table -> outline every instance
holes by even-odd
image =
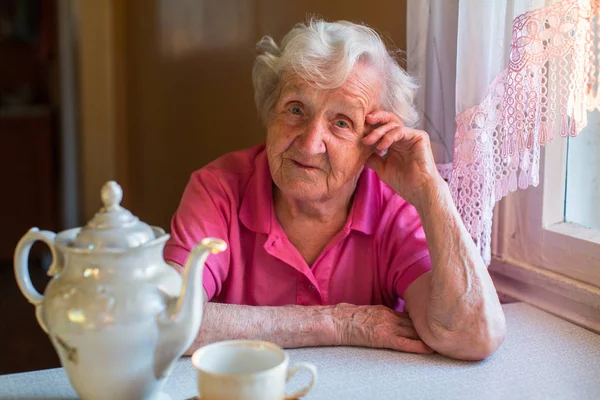
[[[316,388],[305,398],[309,400],[334,399],[356,400],[375,399],[511,399],[600,399],[600,336],[524,303],[504,304],[508,327],[508,335],[502,347],[491,357],[481,362],[464,362],[449,359],[439,355],[416,355],[384,350],[341,347],[313,348],[288,350],[292,362],[307,361],[314,363],[320,372]],[[62,368],[0,376],[0,399],[72,399],[76,397]],[[188,357],[178,361],[163,390],[174,400],[186,399],[196,395],[195,373]],[[290,388],[298,388],[308,377],[300,374],[290,384]]]

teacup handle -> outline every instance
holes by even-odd
[[[298,372],[303,369],[309,371],[311,375],[311,379],[309,383],[303,388],[292,394],[286,395],[285,400],[293,400],[302,397],[306,395],[311,391],[315,384],[317,379],[317,369],[313,364],[305,362],[299,362],[290,367],[287,374],[286,383]]]

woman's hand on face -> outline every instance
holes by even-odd
[[[359,306],[348,304],[340,304],[335,307],[334,317],[339,345],[379,348],[384,348],[413,353],[430,354],[434,351],[420,340],[407,313],[400,313],[382,305],[374,306]]]
[[[438,184],[441,180],[435,164],[428,134],[420,130],[405,127],[401,119],[393,113],[382,111],[376,111],[367,115],[365,119],[367,124],[376,127],[362,139],[364,145],[373,147],[373,152],[366,164],[376,172],[381,179],[407,201],[417,208],[420,204],[425,190],[430,184]],[[387,150],[385,158],[378,154]]]

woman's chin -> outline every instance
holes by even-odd
[[[299,200],[307,200],[305,201],[317,200],[323,198],[325,191],[320,188],[324,185],[319,182],[296,179],[292,180],[288,180],[282,185],[278,185],[279,188],[285,195],[293,197]]]

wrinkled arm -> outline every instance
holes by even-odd
[[[275,307],[234,305],[215,303],[207,303],[201,329],[195,341],[185,354],[190,355],[200,346],[221,340],[242,339],[264,340],[275,343],[284,348],[292,348],[322,346],[356,346],[393,349],[399,351],[427,354],[433,352],[418,337],[410,319],[403,313],[398,313],[384,306],[359,306],[348,304],[340,304],[332,306],[300,306],[292,305]]]
[[[424,191],[421,200],[416,206],[420,216],[426,236],[433,269],[416,280],[407,288],[404,297],[407,309],[417,332],[424,342],[439,353],[455,358],[469,360],[478,360],[486,358],[494,352],[504,340],[506,329],[504,314],[492,281],[480,254],[465,227],[452,200],[448,186],[440,179],[432,182]]]
[[[338,345],[332,314],[334,307],[328,306],[298,306],[262,307],[213,303],[207,302],[207,296],[205,291],[204,296],[204,315],[199,334],[184,355],[190,355],[199,347],[213,342],[225,340],[240,339],[267,340],[285,348],[292,348],[316,346]]]

